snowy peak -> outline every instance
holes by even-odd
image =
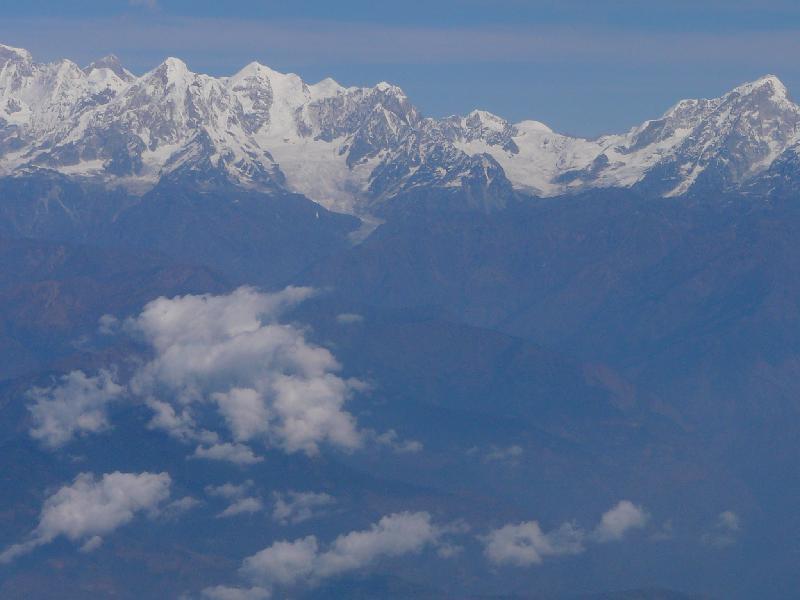
[[[264,65],[254,60],[228,79],[231,83],[235,83],[244,79],[256,78],[257,79],[268,80],[270,75],[274,71]]]
[[[32,62],[32,55],[26,50],[6,45],[0,44],[0,66],[10,61],[27,62]]]
[[[487,128],[479,115],[467,117],[460,147],[471,153],[488,152],[502,165],[515,187],[541,195],[551,195],[595,187],[639,187],[665,196],[679,196],[693,190],[734,188],[767,169],[773,160],[798,139],[800,108],[790,100],[785,86],[777,77],[769,75],[737,87],[719,98],[681,100],[657,119],[650,120],[622,135],[608,135],[593,141],[562,136],[528,121],[514,125],[512,135],[498,135],[499,123],[493,128]]]
[[[228,79],[229,86],[235,86],[244,81],[259,82],[270,85],[274,82],[278,85],[282,85],[289,88],[302,89],[306,87],[304,83],[300,77],[293,73],[285,74],[274,70],[269,67],[255,61],[250,63]]]
[[[474,110],[462,120],[462,124],[464,135],[466,139],[485,139],[489,144],[498,145],[508,144],[509,140],[515,133],[513,127],[504,119],[486,111],[478,110]]]
[[[504,119],[487,111],[481,110],[474,110],[464,119],[466,126],[483,130],[490,132],[503,132],[508,126],[508,122]]]
[[[797,110],[797,105],[790,100],[787,88],[777,77],[769,75],[754,81],[738,86],[718,100],[720,107],[730,107],[733,112],[739,112],[756,111],[761,109],[774,111],[793,112]]]
[[[551,196],[600,187],[634,187],[665,196],[679,196],[696,191],[737,189],[764,175],[783,182],[799,165],[800,111],[779,79],[771,74],[741,85],[719,98],[681,100],[660,116],[620,134],[587,139],[563,135],[534,120],[512,123],[483,109],[442,119],[424,118],[401,88],[383,81],[372,87],[345,87],[330,78],[309,86],[296,74],[279,72],[254,61],[227,78],[195,73],[179,58],[169,58],[143,76],[133,76],[114,55],[105,57],[82,69],[69,60],[37,64],[26,50],[0,45],[0,174],[7,175],[33,167],[45,167],[75,178],[87,178],[144,192],[165,177],[190,176],[192,181],[218,181],[270,191],[280,190],[300,193],[329,208],[359,214],[405,194],[428,197],[460,190],[485,206],[500,205],[516,194]]]
[[[775,75],[768,74],[752,82],[749,82],[736,87],[726,97],[735,95],[740,96],[751,96],[755,95],[767,98],[774,102],[785,102],[789,101],[788,95],[788,90],[783,82]]]
[[[189,72],[187,64],[181,59],[174,57],[168,57],[154,70],[159,71],[166,71],[172,73],[184,74]]]
[[[115,55],[111,54],[91,63],[82,70],[89,76],[98,71],[108,70],[121,80],[125,82],[129,82],[135,79],[135,76],[123,66],[121,62]]]
[[[348,90],[332,78],[328,77],[315,84],[311,85],[310,88],[313,100],[317,100],[334,96],[345,93]]]
[[[785,86],[776,76],[765,76],[755,81],[741,85],[722,97],[706,103],[699,115],[698,121],[684,141],[675,148],[673,160],[666,162],[670,176],[664,180],[676,184],[672,189],[662,191],[668,196],[679,196],[692,189],[699,190],[714,188],[730,189],[763,172],[789,146],[797,141],[800,130],[800,108],[790,100]]]
[[[151,80],[155,78],[161,79],[166,84],[175,84],[179,86],[185,86],[194,75],[189,69],[185,62],[177,58],[169,57],[154,69],[144,75],[142,79],[147,79]]]
[[[170,57],[153,69],[134,81],[131,87],[136,89],[138,93],[141,93],[155,97],[167,96],[173,99],[179,99],[187,94],[189,86],[196,81],[197,76],[191,72],[185,62],[179,59]]]
[[[377,84],[374,89],[380,92],[390,95],[403,98],[407,98],[404,92],[400,87],[390,83],[383,81]]]
[[[241,119],[244,129],[251,135],[270,123],[270,111],[273,101],[273,94],[271,80],[272,70],[258,63],[252,62],[227,81],[227,87],[239,100],[241,107]]]

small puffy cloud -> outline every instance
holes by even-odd
[[[230,501],[229,506],[216,516],[222,518],[230,517],[242,514],[250,514],[261,511],[264,507],[263,502],[260,498],[251,494],[251,490],[253,486],[253,480],[248,480],[241,484],[226,483],[219,486],[206,486],[205,490],[207,495],[213,497],[222,498]]]
[[[279,541],[243,561],[240,574],[250,582],[251,587],[217,587],[204,590],[206,598],[250,598],[246,594],[257,591],[265,596],[276,586],[293,586],[302,583],[315,584],[324,579],[343,573],[362,569],[383,558],[399,556],[421,552],[426,546],[439,546],[443,544],[440,538],[451,532],[446,528],[441,528],[433,524],[430,515],[424,512],[403,512],[385,516],[366,530],[352,532],[339,536],[325,549],[313,535],[291,541]]]
[[[302,579],[313,576],[319,557],[319,549],[317,540],[314,535],[293,541],[278,541],[254,555],[245,559],[241,570],[244,575],[250,579],[268,586],[277,584],[291,585]]]
[[[240,334],[257,332],[262,329],[265,318],[271,321],[289,308],[310,297],[314,292],[311,288],[289,287],[278,293],[266,294],[245,286],[225,295],[204,294],[179,296],[172,298],[161,297],[148,303],[139,316],[127,321],[126,327],[141,334],[163,355],[167,355],[176,348],[176,343],[194,349],[193,343],[228,341]],[[190,368],[185,361],[165,362],[154,366],[164,370],[165,375],[173,374],[182,377]],[[196,371],[210,366],[206,360],[204,364],[196,364]],[[202,357],[192,357],[197,361]]]
[[[147,304],[139,315],[126,321],[125,330],[138,337],[152,348],[154,357],[136,372],[130,386],[133,392],[146,398],[154,414],[151,425],[168,431],[181,440],[195,441],[212,434],[198,425],[197,405],[211,403],[225,422],[234,443],[259,441],[290,453],[301,452],[311,455],[318,453],[320,444],[327,444],[346,450],[357,448],[362,441],[353,416],[344,410],[344,405],[354,392],[363,388],[359,381],[342,379],[337,373],[341,367],[329,350],[308,342],[301,327],[277,322],[283,312],[313,294],[310,288],[291,287],[274,294],[261,293],[247,286],[226,295],[189,295],[170,299],[160,298]],[[221,453],[204,447],[197,450],[196,457]],[[205,446],[214,442],[202,439]]]
[[[439,536],[439,529],[434,526],[428,513],[424,512],[411,513],[405,512],[385,516],[367,530],[354,532],[338,537],[327,551],[319,555],[315,570],[318,577],[326,577],[363,568],[381,557],[398,556],[420,552],[426,545],[436,542]]]
[[[58,448],[79,435],[99,432],[109,428],[107,409],[108,404],[123,395],[125,389],[115,382],[113,373],[103,369],[95,376],[89,376],[82,371],[77,370],[61,377],[58,385],[45,388],[34,388],[28,391],[28,398],[34,402],[28,406],[33,422],[30,434],[33,438],[52,448]]]
[[[9,562],[18,556],[25,554],[62,536],[74,542],[82,543],[81,551],[90,551],[102,544],[102,537],[133,520],[136,515],[143,512],[154,513],[170,495],[171,477],[166,473],[143,473],[139,474],[115,472],[98,478],[87,472],[77,476],[71,485],[64,486],[45,500],[37,526],[29,535],[27,540],[8,548],[0,554],[0,562]]]
[[[273,520],[284,525],[300,523],[323,515],[326,509],[335,503],[335,499],[330,495],[323,493],[289,491],[285,493],[274,493],[275,502],[272,514]]]
[[[570,523],[565,523],[558,529],[549,533],[544,533],[537,521],[530,521],[517,524],[510,524],[492,531],[483,539],[485,546],[484,553],[488,560],[494,564],[501,565],[510,565],[523,567],[541,563],[545,557],[569,554],[577,554],[584,551],[583,541],[585,537],[584,532]]]
[[[640,507],[627,500],[623,500],[608,511],[602,515],[601,521],[594,531],[594,537],[596,541],[601,542],[617,541],[622,539],[627,533],[633,529],[639,529],[644,527],[648,518],[646,512]]]
[[[216,433],[198,428],[187,406],[177,409],[170,404],[153,398],[147,398],[145,404],[153,412],[147,428],[165,431],[175,438],[184,442],[197,441],[209,444],[214,444],[220,439]]]
[[[741,529],[741,521],[738,515],[734,512],[730,510],[726,510],[718,515],[716,520],[710,531],[703,534],[701,538],[702,543],[717,548],[722,548],[733,545],[737,539]]]
[[[589,533],[572,522],[565,523],[556,529],[546,533],[541,528],[537,521],[531,521],[506,525],[492,531],[487,535],[481,537],[484,544],[484,554],[491,563],[498,565],[509,565],[521,567],[541,564],[547,556],[572,555],[582,553],[588,543],[602,543],[621,540],[630,530],[644,527],[648,518],[645,510],[624,499],[601,516],[600,523]]]
[[[338,323],[347,325],[350,324],[358,324],[364,322],[364,317],[361,315],[353,313],[343,313],[336,316],[336,318]]]
[[[417,453],[423,450],[423,444],[416,440],[402,440],[393,428],[387,431],[379,434],[373,431],[368,432],[372,440],[378,444],[386,447],[398,454],[410,454]]]
[[[168,519],[177,517],[188,511],[193,509],[203,503],[199,500],[190,496],[186,496],[168,503],[164,506],[161,512],[161,516]]]
[[[263,503],[258,497],[246,497],[235,501],[220,513],[216,517],[225,518],[243,514],[250,514],[259,512],[264,508]]]
[[[229,462],[243,466],[255,464],[263,461],[263,458],[255,455],[249,447],[241,444],[225,443],[220,444],[215,444],[208,447],[198,446],[193,453],[192,458],[196,458],[223,461]]]

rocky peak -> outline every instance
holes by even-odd
[[[126,82],[132,81],[136,77],[126,69],[125,69],[118,57],[112,54],[110,54],[98,60],[93,62],[84,68],[83,71],[88,75],[97,70],[106,69],[113,73],[122,80]]]

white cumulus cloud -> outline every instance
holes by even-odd
[[[546,557],[584,553],[587,543],[603,543],[621,540],[631,530],[645,527],[648,517],[644,509],[627,500],[623,500],[603,514],[599,523],[591,532],[587,532],[572,522],[568,522],[549,532],[544,532],[537,521],[529,521],[516,524],[509,524],[494,530],[481,538],[484,544],[484,554],[491,563],[498,565],[508,565],[522,567],[541,564]]]
[[[263,458],[255,455],[251,448],[245,445],[233,443],[223,443],[219,444],[214,444],[208,447],[198,446],[193,453],[192,458],[197,458],[230,462],[241,466],[255,464],[263,461]]]
[[[270,416],[269,410],[261,396],[256,390],[247,388],[235,388],[226,392],[213,394],[212,398],[216,401],[220,412],[226,420],[235,440],[246,441],[267,433]]]
[[[569,523],[564,524],[558,529],[549,533],[544,533],[536,520],[517,524],[510,524],[494,530],[484,537],[485,548],[484,552],[489,561],[499,565],[504,564],[523,567],[541,563],[545,557],[569,554],[577,554],[584,551],[583,542],[585,535],[580,529]]]
[[[385,516],[365,530],[351,532],[338,537],[325,548],[313,535],[291,541],[278,541],[261,551],[245,559],[239,573],[250,582],[251,587],[221,587],[207,588],[203,593],[210,598],[247,598],[250,596],[237,594],[261,593],[264,598],[275,586],[293,586],[302,583],[313,585],[326,578],[365,568],[382,558],[418,553],[428,546],[437,546],[442,543],[440,538],[451,531],[435,525],[427,512],[402,512]]]
[[[315,572],[316,577],[327,577],[344,572],[360,569],[383,557],[399,556],[419,552],[427,545],[436,542],[439,536],[439,529],[432,523],[430,515],[425,512],[409,513],[405,512],[385,516],[367,530],[352,532],[337,538],[328,550],[318,556]]]
[[[222,518],[230,517],[242,514],[250,514],[258,512],[264,509],[264,504],[261,498],[252,493],[253,484],[253,480],[248,480],[240,484],[227,483],[217,486],[206,486],[205,491],[208,496],[229,500],[229,505],[216,516]]]
[[[340,365],[329,351],[308,341],[302,329],[294,325],[277,323],[277,318],[288,308],[310,296],[313,289],[290,287],[278,293],[261,293],[247,286],[226,295],[189,295],[170,299],[160,298],[147,304],[138,316],[127,321],[125,328],[151,346],[155,357],[141,368],[131,381],[131,390],[147,399],[154,412],[151,426],[163,428],[181,439],[197,440],[212,433],[200,428],[194,406],[210,401],[227,425],[228,432],[235,443],[259,441],[288,452],[318,453],[320,445],[326,443],[345,450],[357,448],[362,441],[353,416],[344,409],[345,402],[361,384],[338,376]],[[199,448],[194,455],[204,457],[221,456],[221,449],[213,446]]]
[[[113,371],[102,370],[93,378],[78,370],[64,376],[56,387],[30,389],[32,424],[31,435],[55,449],[79,435],[101,431],[109,427],[107,405],[125,393],[151,410],[147,428],[164,431],[176,439],[196,447],[191,458],[226,461],[245,466],[262,462],[261,449],[274,447],[286,452],[316,455],[324,445],[347,451],[355,450],[368,441],[391,448],[395,453],[413,453],[422,450],[421,442],[401,438],[393,429],[383,433],[358,428],[355,417],[344,408],[354,394],[370,389],[364,382],[340,376],[341,365],[330,351],[309,341],[302,325],[279,322],[286,311],[314,294],[312,288],[290,287],[275,293],[264,293],[246,286],[222,295],[205,294],[158,298],[146,304],[139,314],[121,322],[109,314],[101,317],[101,329],[108,334],[127,334],[139,339],[149,350],[124,387],[114,381]]]
[[[245,560],[241,569],[243,574],[251,580],[270,586],[277,584],[292,585],[302,578],[307,578],[313,575],[319,559],[319,545],[316,536],[309,536],[295,541],[278,541]]]
[[[235,501],[220,513],[216,516],[223,518],[244,514],[250,514],[259,512],[264,508],[263,503],[260,498],[254,497],[246,497]]]
[[[101,545],[103,536],[130,522],[138,514],[144,512],[154,513],[162,502],[168,499],[170,494],[171,478],[167,473],[128,473],[115,472],[96,478],[92,473],[83,473],[77,476],[71,485],[65,485],[46,499],[40,513],[38,525],[29,535],[27,540],[9,547],[0,554],[0,562],[9,562],[18,556],[25,554],[62,536],[74,542],[82,543],[81,551],[89,551]]]
[[[107,370],[102,370],[95,376],[89,376],[82,371],[76,370],[62,376],[58,385],[45,388],[33,388],[27,392],[28,398],[34,402],[28,406],[33,422],[30,435],[47,446],[54,448],[62,446],[78,435],[99,432],[109,428],[107,405],[124,394],[124,388],[115,382],[113,373]]]
[[[602,542],[617,541],[622,539],[627,533],[633,529],[643,528],[647,521],[647,515],[643,508],[634,504],[627,500],[623,500],[602,515],[601,521],[595,529],[594,534],[595,541]]]
[[[148,424],[148,428],[156,430],[164,430],[177,439],[185,442],[198,441],[208,444],[214,444],[219,440],[219,436],[214,432],[198,428],[196,423],[187,407],[175,407],[170,404],[151,397],[145,400],[145,405],[152,410],[152,416]]]

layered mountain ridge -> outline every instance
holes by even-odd
[[[299,193],[333,211],[363,215],[404,194],[467,190],[486,204],[502,204],[519,195],[554,196],[593,188],[634,187],[659,196],[675,197],[706,190],[785,189],[799,182],[800,111],[777,76],[768,76],[740,86],[718,99],[682,100],[661,116],[623,133],[588,139],[565,136],[534,120],[513,124],[484,110],[441,119],[425,118],[400,88],[383,82],[373,87],[344,87],[329,78],[311,86],[296,75],[280,73],[254,62],[232,76],[217,78],[192,72],[183,61],[171,57],[143,76],[132,75],[113,55],[82,68],[68,60],[40,64],[25,50],[0,45],[0,176],[15,176],[45,169],[142,194],[165,178],[187,176],[202,182],[224,181],[259,191]]]

